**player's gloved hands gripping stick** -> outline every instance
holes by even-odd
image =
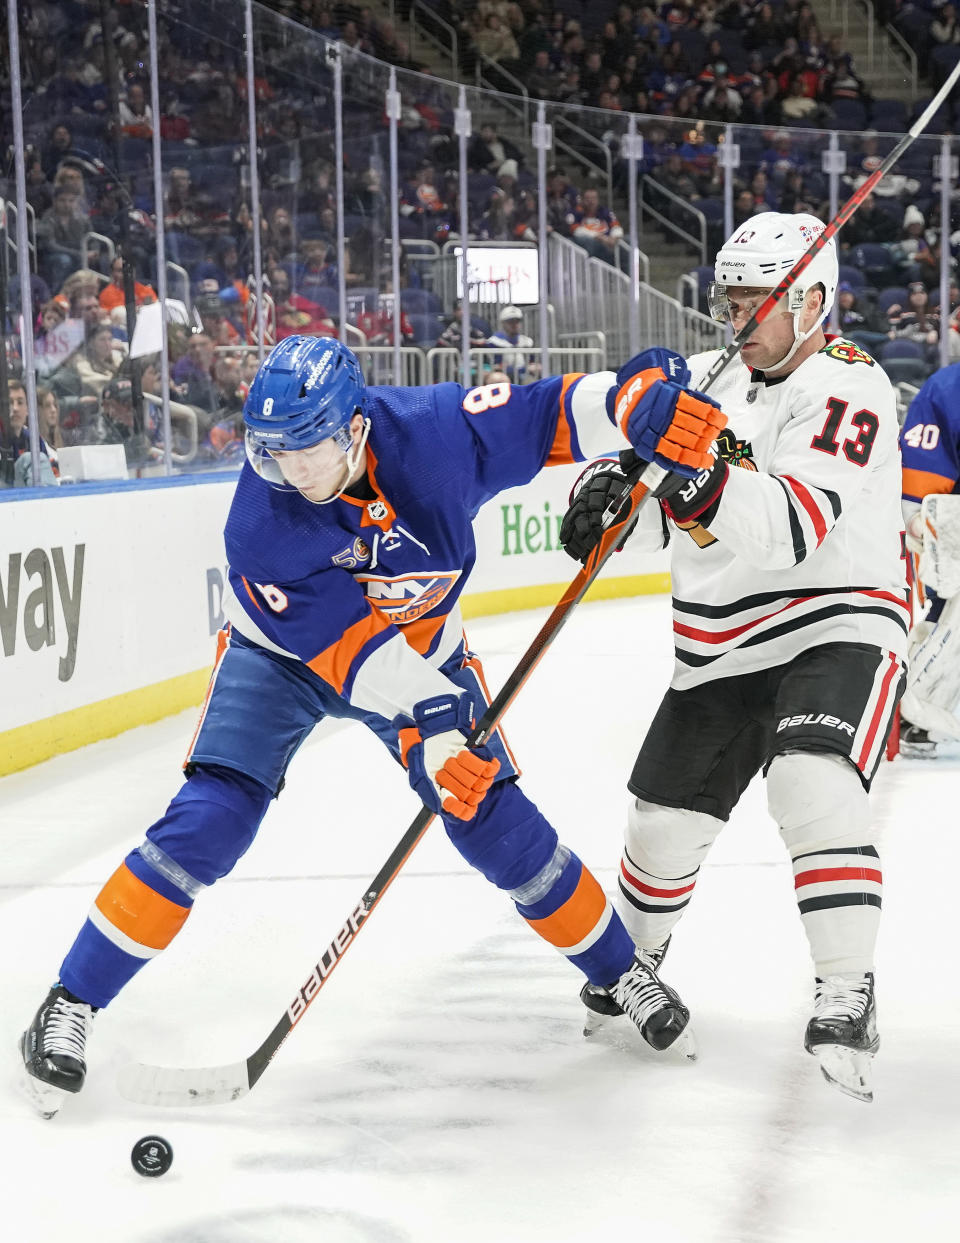
[[[399,715],[391,722],[398,733],[402,763],[408,768],[410,784],[425,804],[437,813],[442,812],[462,820],[470,820],[492,784],[501,764],[485,747],[471,749],[466,746],[467,735],[474,726],[474,700],[469,694],[452,693],[423,700],[414,705],[412,717]]]
[[[567,511],[560,526],[559,539],[563,548],[572,558],[585,562],[606,531],[626,524],[630,512],[629,495],[623,499],[645,466],[630,449],[620,454],[620,463],[612,459],[601,459],[590,464],[578,477],[571,490]],[[625,528],[615,551],[620,551],[635,526],[635,515]],[[608,510],[614,513],[612,520],[604,527],[604,517]]]
[[[611,462],[592,463],[576,482],[560,532],[560,542],[571,557],[584,561],[609,527],[625,521],[628,510],[627,491],[650,462],[655,462],[670,473],[653,491],[677,525],[692,525],[714,511],[727,476],[727,464],[715,455],[714,441],[727,422],[717,403],[700,392],[684,387],[691,375],[682,355],[657,346],[634,357],[617,372],[616,381],[607,394],[607,408],[633,445],[633,451],[621,452],[619,464]],[[615,507],[619,498],[621,505],[606,528],[603,516]],[[633,527],[632,521],[624,532],[621,548]]]

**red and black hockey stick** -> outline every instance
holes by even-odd
[[[433,813],[424,806],[410,825],[335,936],[320,956],[277,1024],[258,1048],[244,1060],[220,1066],[201,1068],[167,1068],[133,1063],[121,1069],[118,1082],[122,1095],[139,1103],[177,1107],[228,1102],[246,1095],[256,1084],[294,1027],[306,1013],[433,820]],[[662,481],[668,472],[651,463],[635,482],[629,482],[608,512],[604,534],[470,735],[468,745],[482,745],[492,734],[504,714],[615,549],[645,496]],[[710,369],[702,387],[707,390],[819,252],[851,216],[887,171],[923,130],[960,75],[959,63],[925,111],[874,173],[857,190],[718,357]],[[611,520],[629,500],[629,508],[622,520]]]

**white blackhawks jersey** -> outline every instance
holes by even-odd
[[[903,550],[898,424],[893,387],[878,364],[852,343],[836,338],[782,380],[763,381],[738,359],[729,365],[710,390],[729,420],[717,446],[731,467],[716,516],[698,534],[704,548],[685,530],[673,529],[671,569],[676,663],[672,686],[680,691],[711,680],[784,664],[812,646],[836,642],[867,644],[905,658],[910,617]],[[702,383],[716,352],[690,357],[691,388]]]

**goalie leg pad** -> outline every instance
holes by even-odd
[[[925,587],[933,589],[941,599],[950,599],[960,592],[960,495],[946,494],[932,494],[923,498],[921,509],[922,550],[917,572]]]
[[[910,636],[910,665],[901,708],[903,716],[913,724],[951,739],[960,739],[960,722],[954,714],[960,700],[960,595],[955,595],[945,604],[935,624],[923,619],[915,625]]]
[[[620,868],[618,909],[635,943],[641,948],[656,949],[664,943],[690,901],[700,866],[725,822],[702,812],[664,806],[637,798],[631,802],[625,836],[625,846]]]
[[[60,970],[60,981],[72,992],[98,1008],[107,1005],[149,960],[157,955],[173,940],[187,919],[197,893],[230,870],[252,842],[271,798],[270,791],[255,781],[231,770],[197,770],[185,783],[160,820],[152,826],[143,845],[130,853],[100,891]]]
[[[793,751],[774,757],[767,774],[767,805],[791,854],[796,899],[818,978],[849,972],[872,971],[882,896],[882,873],[865,789],[854,767],[841,757],[824,753]]]

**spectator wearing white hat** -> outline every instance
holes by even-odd
[[[896,254],[902,269],[902,277],[909,281],[915,281],[919,275],[917,265],[923,255],[929,252],[931,243],[926,233],[926,222],[923,214],[915,204],[909,204],[904,212],[901,234],[896,244]]]
[[[534,347],[533,339],[522,332],[523,322],[523,312],[516,306],[511,304],[503,308],[499,317],[500,328],[489,336],[489,345],[507,345],[513,348],[495,356],[493,363],[495,367],[504,371],[514,382],[523,383],[538,377],[540,372],[540,366],[530,358],[528,351]]]

